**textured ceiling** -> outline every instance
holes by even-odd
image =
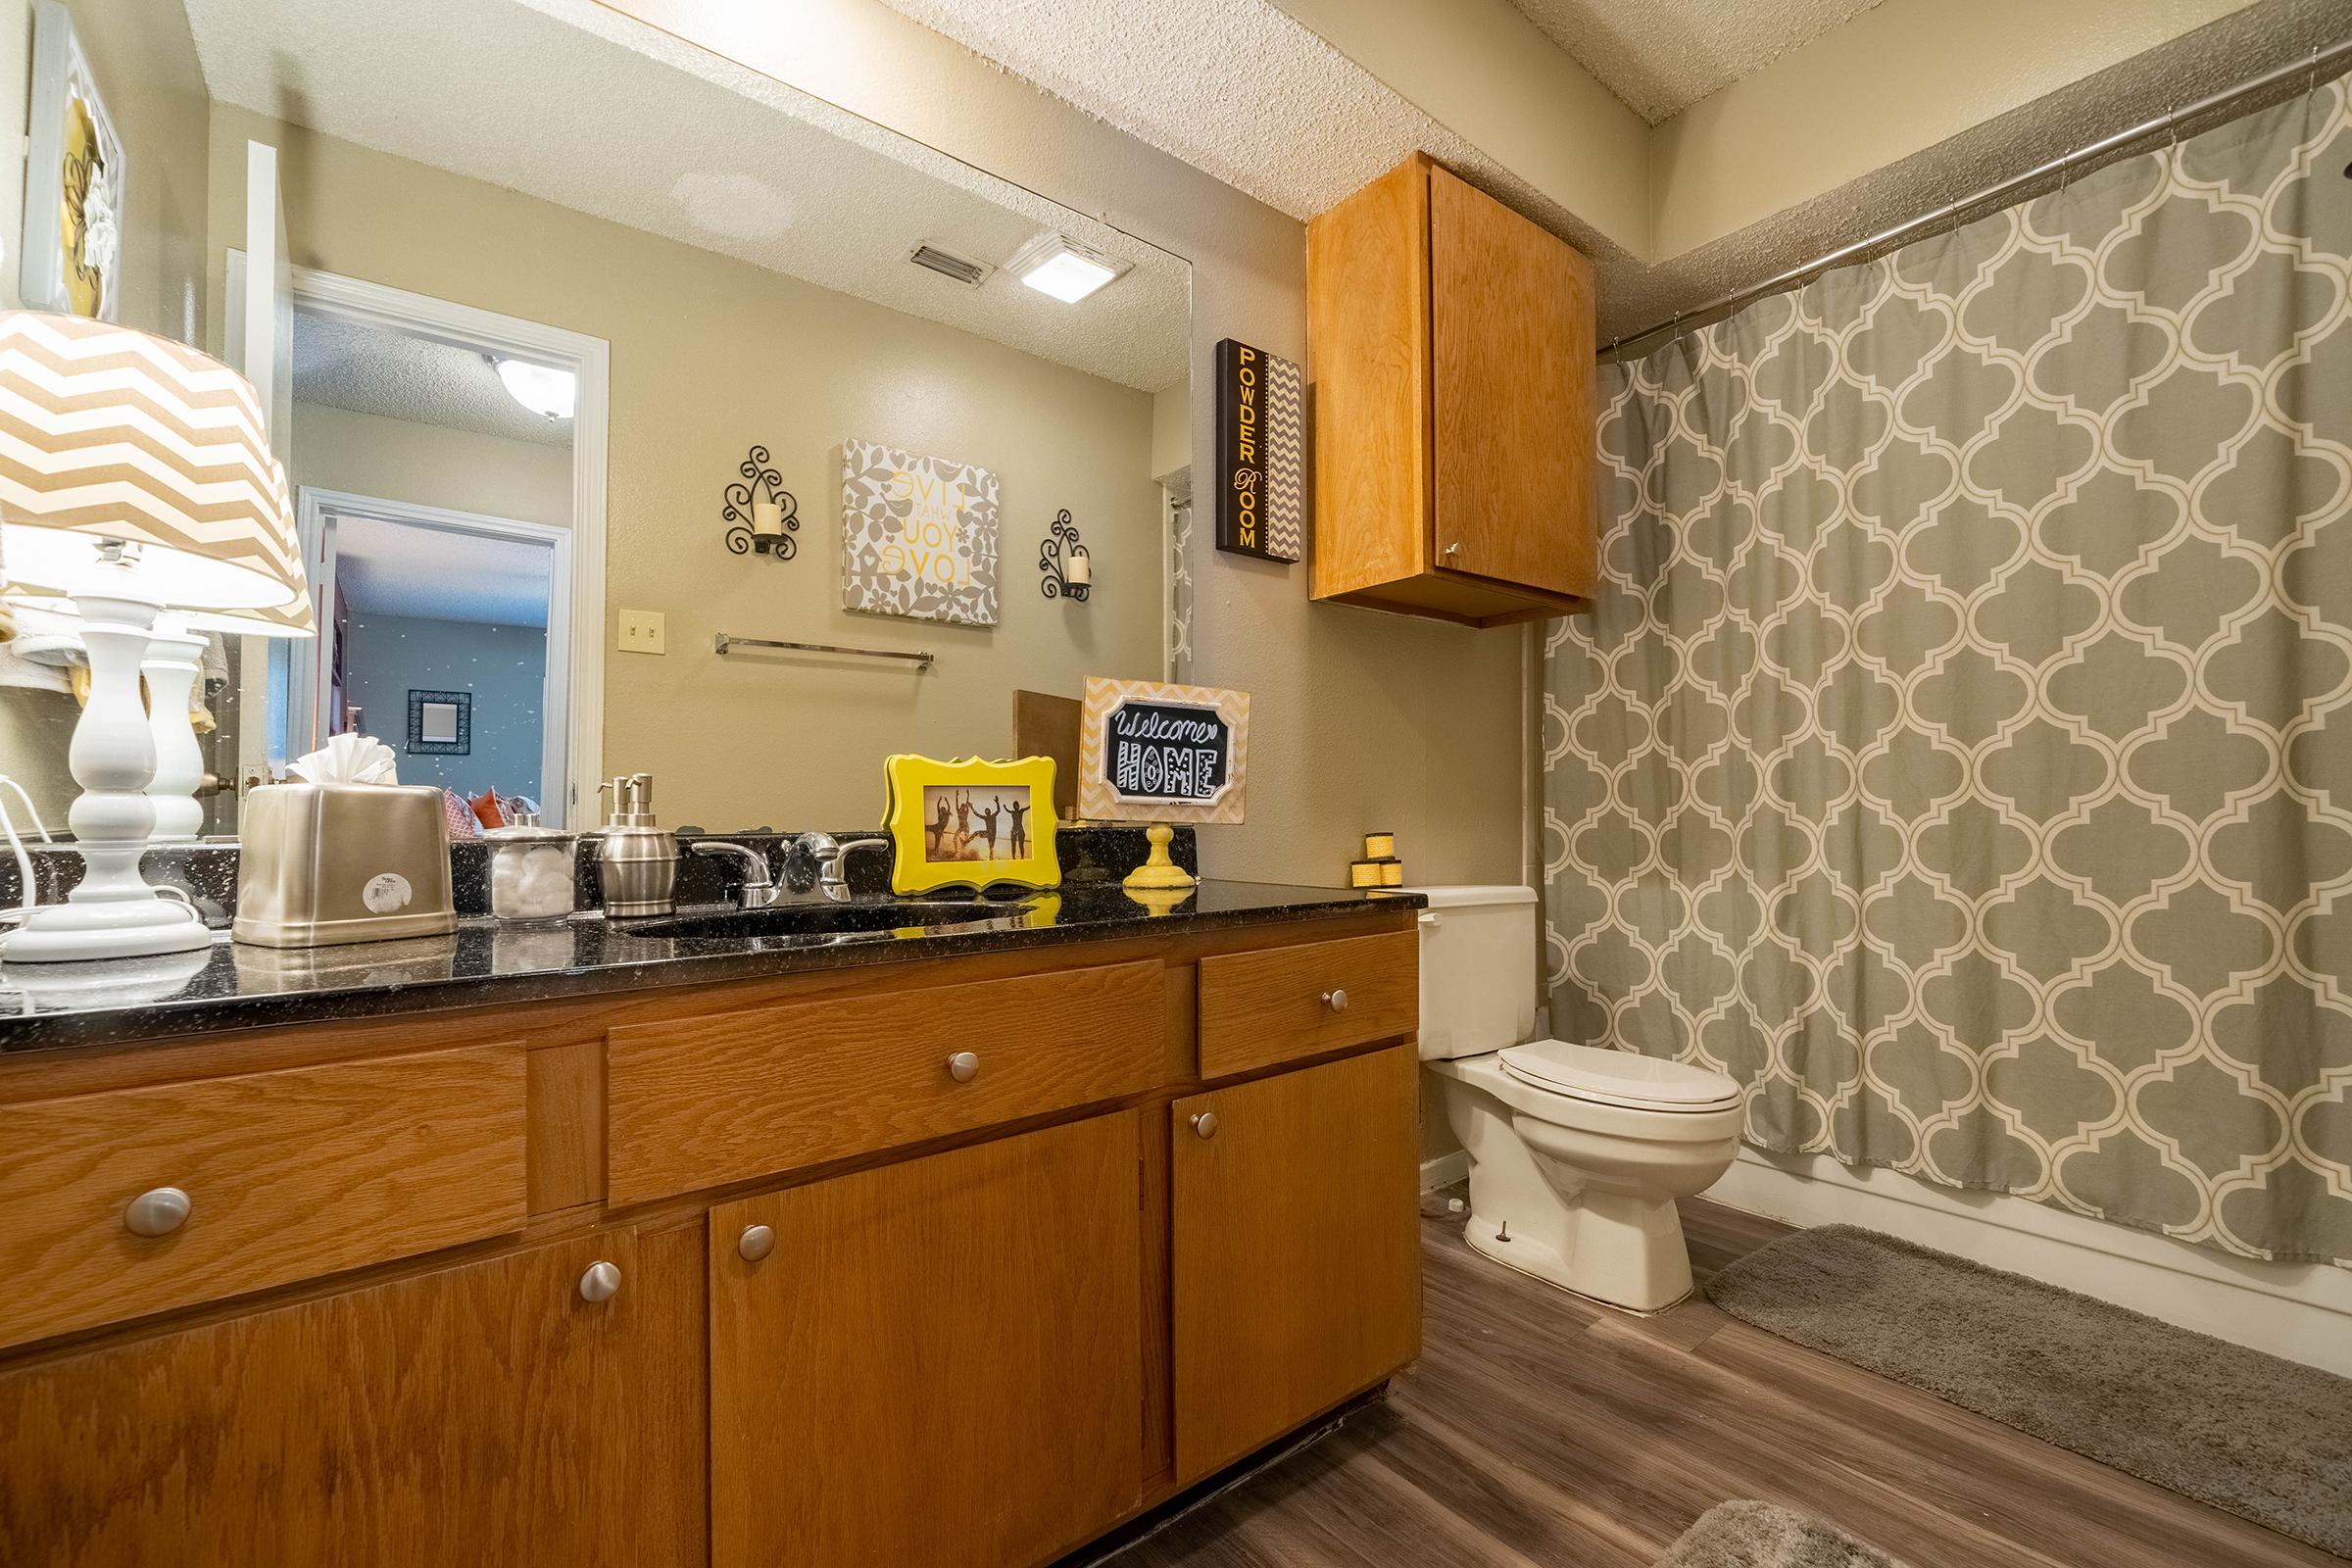
[[[208,89],[214,98],[927,318],[1142,390],[1156,391],[1186,376],[1191,276],[1182,260],[584,0],[185,0]],[[928,242],[995,266],[1050,228],[1133,262],[1133,270],[1077,307],[1048,299],[1000,271],[974,289],[910,266],[905,257]],[[648,300],[649,313],[676,311],[677,300]]]
[[[299,402],[559,448],[571,444],[571,420],[550,419],[523,408],[508,392],[487,359],[479,353],[405,333],[298,312],[293,336],[294,398]]]
[[[345,514],[334,519],[335,579],[347,605],[356,612],[539,628],[546,627],[553,551],[546,545]]]
[[[1512,4],[1646,122],[1653,125],[1877,4],[1880,0],[1511,0]]]
[[[1660,266],[1645,266],[1358,67],[1269,0],[1128,0],[1111,12],[1094,0],[884,0],[895,9],[1091,114],[1298,219],[1322,212],[1418,148],[1593,258],[1602,340],[1629,336],[2203,96],[2341,36],[2348,0],[2268,0]],[[1652,0],[1685,19],[1721,13],[1819,17],[1869,9],[1846,0]],[[1568,0],[1523,0],[1526,8],[1569,13]],[[1577,0],[1586,10],[1616,9],[1615,0]]]
[[[1631,257],[1473,144],[1394,91],[1268,0],[1128,0],[1112,9],[1096,0],[883,0],[892,8],[1093,115],[1297,219],[1321,213],[1420,149],[1592,254],[1603,272],[1636,265]]]

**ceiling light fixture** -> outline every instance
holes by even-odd
[[[1129,264],[1052,232],[1038,238],[1020,252],[1007,266],[1025,285],[1065,303],[1075,303],[1095,293],[1127,270]]]
[[[571,371],[514,359],[488,357],[508,394],[523,408],[552,421],[571,419],[576,412],[577,390],[576,375]]]

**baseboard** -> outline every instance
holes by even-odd
[[[1466,1180],[1470,1171],[1467,1151],[1457,1149],[1446,1154],[1421,1160],[1420,1191],[1426,1194]]]
[[[2133,1308],[2172,1323],[2346,1376],[2352,1376],[2352,1269],[2321,1264],[2281,1264],[2242,1258],[2115,1225],[2013,1196],[1940,1187],[1886,1168],[1846,1166],[1826,1155],[1776,1155],[1742,1146],[1731,1171],[1703,1196],[1726,1206],[1804,1226],[1833,1223],[1861,1225]]]

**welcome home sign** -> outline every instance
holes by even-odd
[[[1216,546],[1221,550],[1292,564],[1300,558],[1303,526],[1303,416],[1301,375],[1297,364],[1229,338],[1216,345],[1217,464],[1216,482]]]
[[[1249,698],[1246,693],[1166,683],[1088,677],[1081,710],[1078,811],[1085,818],[1164,823],[1229,823],[1242,821],[1247,754]]]

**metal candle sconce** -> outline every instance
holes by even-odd
[[[731,553],[771,555],[778,561],[790,560],[797,552],[796,534],[800,526],[795,497],[781,486],[780,474],[768,466],[770,454],[764,446],[754,446],[738,468],[743,480],[726,486],[722,511],[727,548]]]
[[[1059,510],[1040,550],[1041,593],[1048,599],[1065,597],[1077,603],[1085,603],[1090,597],[1092,581],[1091,556],[1082,543],[1067,508]]]

